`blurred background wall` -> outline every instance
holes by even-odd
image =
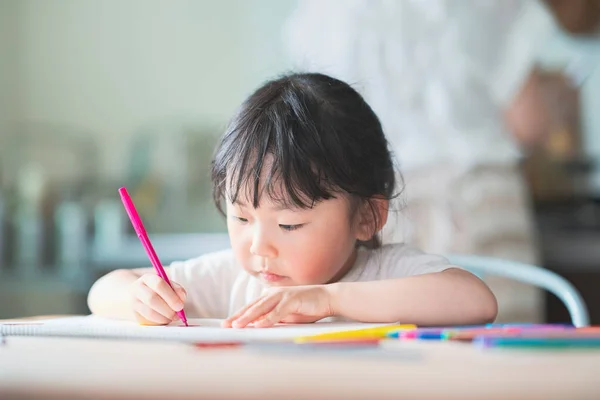
[[[124,221],[116,190],[126,184],[138,203],[149,230],[157,234],[157,245],[165,263],[180,256],[179,249],[189,247],[187,243],[169,234],[187,232],[225,232],[224,223],[211,204],[207,172],[213,145],[238,103],[263,80],[287,68],[279,33],[283,20],[295,3],[288,1],[116,1],[24,1],[0,0],[0,227],[0,317],[55,312],[87,312],[83,296],[94,276],[118,266],[146,264],[139,245],[130,240],[128,221]],[[216,247],[225,246],[216,235]],[[204,250],[191,248],[189,254]]]

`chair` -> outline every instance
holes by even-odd
[[[452,264],[462,267],[479,276],[486,275],[494,275],[508,278],[543,288],[557,296],[565,305],[570,315],[573,325],[577,327],[589,326],[589,315],[584,301],[575,287],[565,279],[559,275],[553,272],[537,266],[516,262],[488,257],[454,254],[445,256]]]

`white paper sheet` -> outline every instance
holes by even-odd
[[[270,328],[256,328],[250,327],[241,329],[221,328],[221,320],[209,319],[188,319],[190,326],[186,327],[180,322],[165,326],[141,326],[134,322],[108,319],[95,316],[84,316],[30,321],[25,320],[4,323],[0,324],[0,334],[7,336],[51,336],[138,339],[150,339],[192,342],[267,341],[291,339],[295,337],[310,335],[326,332],[368,328],[386,325],[382,324],[351,323],[339,322],[319,322],[311,324],[283,324]]]

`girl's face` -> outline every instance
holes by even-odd
[[[323,284],[340,279],[352,266],[356,257],[355,244],[357,239],[364,240],[359,232],[360,228],[349,218],[350,208],[349,202],[341,196],[320,202],[310,209],[283,209],[268,199],[266,195],[261,198],[260,206],[254,210],[251,201],[239,199],[235,204],[227,201],[227,223],[231,244],[237,259],[246,271],[271,286],[281,286]]]

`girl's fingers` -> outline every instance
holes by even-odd
[[[274,325],[292,313],[291,311],[294,309],[293,305],[293,301],[287,301],[283,300],[276,304],[276,306],[270,311],[265,314],[254,323],[254,326],[258,328],[265,328],[270,327]]]
[[[135,290],[135,294],[136,298],[147,306],[154,311],[170,321],[171,321],[176,312],[165,302],[165,301],[159,294],[147,286],[145,285],[138,285]]]
[[[249,309],[261,301],[264,301],[265,297],[261,297],[248,304],[231,316],[224,320],[222,326],[225,327],[232,327],[232,322],[239,318],[241,316]]]
[[[185,289],[180,285],[176,283],[172,282],[173,289],[183,304],[185,303],[187,297],[187,293]]]
[[[137,322],[143,325],[164,325],[168,324],[172,321],[151,308],[139,300],[134,302],[133,308]]]
[[[312,323],[322,318],[318,317],[317,317],[309,315],[304,315],[293,313],[291,313],[286,316],[278,322],[292,324],[301,324]]]
[[[232,322],[232,326],[235,328],[241,328],[245,327],[249,324],[258,320],[265,315],[274,309],[279,303],[282,297],[278,295],[272,295],[264,298],[251,307],[242,315],[233,321]]]
[[[157,275],[151,274],[146,274],[141,277],[142,282],[148,287],[158,294],[168,305],[171,309],[175,311],[179,311],[183,308],[184,304],[179,295],[165,281]],[[175,284],[176,286],[181,288],[181,285]]]

